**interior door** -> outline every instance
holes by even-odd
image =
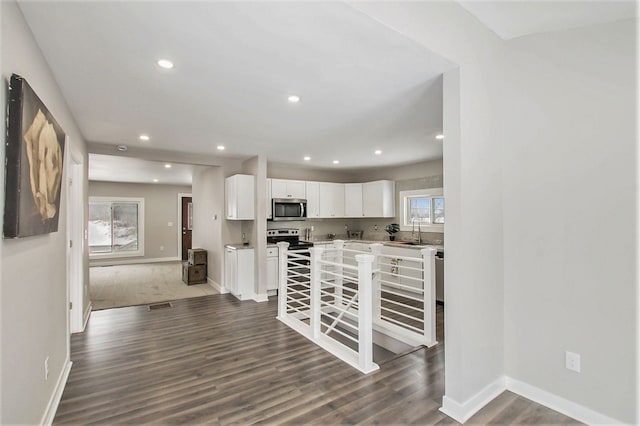
[[[181,215],[182,237],[182,260],[184,261],[188,259],[188,250],[192,248],[192,228],[193,208],[192,197],[182,197]]]

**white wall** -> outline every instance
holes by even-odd
[[[459,70],[444,74],[444,181],[447,200],[446,249],[446,383],[445,410],[461,418],[474,411],[504,387],[506,374],[568,408],[571,415],[584,414],[583,420],[609,418],[637,424],[638,385],[636,248],[638,217],[634,202],[637,198],[634,125],[636,84],[630,76],[634,73],[635,24],[621,23],[523,38],[509,42],[498,40],[456,3],[388,3],[352,3],[357,8],[460,65]],[[565,349],[582,353],[583,373],[573,375],[563,368]],[[601,211],[587,208],[596,202]]]
[[[67,331],[67,275],[66,271],[67,191],[63,190],[61,195],[59,229],[56,233],[0,242],[0,296],[1,328],[0,346],[2,355],[0,371],[1,407],[0,424],[37,424],[43,421],[58,380],[69,360]],[[3,115],[7,104],[7,87],[11,72],[22,75],[46,105],[68,136],[67,150],[73,150],[84,163],[82,188],[85,205],[87,196],[86,173],[86,146],[62,95],[16,4],[4,0],[0,5],[2,50],[1,55],[2,86],[1,101]],[[50,379],[44,381],[44,359],[49,356]],[[87,254],[85,251],[83,263],[84,281],[88,282]],[[5,120],[1,119],[1,134],[5,134]],[[4,204],[4,184],[2,184],[2,200]],[[69,167],[65,163],[65,174]]]
[[[152,184],[110,182],[90,181],[89,186],[89,196],[131,197],[144,199],[144,257],[128,257],[108,260],[96,259],[96,263],[105,264],[124,259],[129,260],[152,259],[180,259],[182,254],[178,252],[178,239],[181,234],[180,227],[181,217],[178,216],[178,193],[191,193],[191,186]],[[171,228],[167,223],[172,223]]]
[[[224,193],[226,177],[241,172],[241,165],[239,161],[228,160],[224,166],[198,167],[194,172],[192,185],[193,205],[193,225],[192,242],[194,247],[202,248],[208,251],[208,278],[219,285],[224,285],[224,245],[230,243],[236,243],[241,241],[242,226],[240,221],[225,220],[225,200]]]
[[[446,374],[445,407],[451,414],[459,418],[477,404],[474,398],[481,394],[492,396],[492,389],[485,389],[504,376],[503,297],[501,178],[501,161],[500,142],[495,130],[500,121],[497,95],[501,89],[501,72],[496,54],[501,43],[497,37],[456,4],[448,2],[365,3],[355,2],[354,7],[422,44],[436,53],[460,65],[459,71],[445,72],[443,98],[446,108],[444,112],[444,177],[447,212],[445,249],[447,253],[445,293]],[[459,114],[459,123],[452,114],[452,110]],[[459,99],[454,91],[460,85]]]
[[[243,162],[243,173],[250,174],[255,176],[255,221],[242,221],[242,230],[248,240],[254,246],[255,272],[255,286],[254,291],[257,296],[256,299],[266,301],[267,287],[267,270],[266,239],[267,221],[266,223],[267,201],[266,186],[267,166],[266,157],[259,155]]]
[[[574,30],[524,37],[508,42],[503,95],[504,108],[503,181],[505,282],[505,368],[507,375],[576,402],[618,420],[633,423],[639,396],[636,392],[638,327],[634,326],[637,309],[635,267],[638,257],[635,245],[637,222],[635,174],[637,142],[635,127],[638,112],[635,100],[635,21],[624,21]],[[564,354],[567,350],[581,354],[582,371],[579,375],[564,368]]]

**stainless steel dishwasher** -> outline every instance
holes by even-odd
[[[444,251],[437,251],[435,258],[436,286],[436,301],[444,303]]]

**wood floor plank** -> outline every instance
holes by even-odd
[[[72,336],[71,346],[73,366],[55,418],[54,424],[211,424],[215,425],[278,424],[458,424],[438,410],[444,393],[444,359],[443,306],[437,308],[437,327],[439,344],[432,348],[423,348],[385,362],[379,371],[365,376],[343,363],[278,321],[276,299],[263,303],[241,302],[229,295],[215,295],[172,302],[173,307],[150,311],[144,306],[95,311],[84,333]],[[511,393],[505,393],[471,419],[476,424],[575,424],[573,420]]]

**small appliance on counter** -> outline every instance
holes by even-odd
[[[347,233],[347,237],[350,239],[354,239],[361,240],[363,237],[363,231],[360,230],[356,231],[352,231],[348,230]]]

